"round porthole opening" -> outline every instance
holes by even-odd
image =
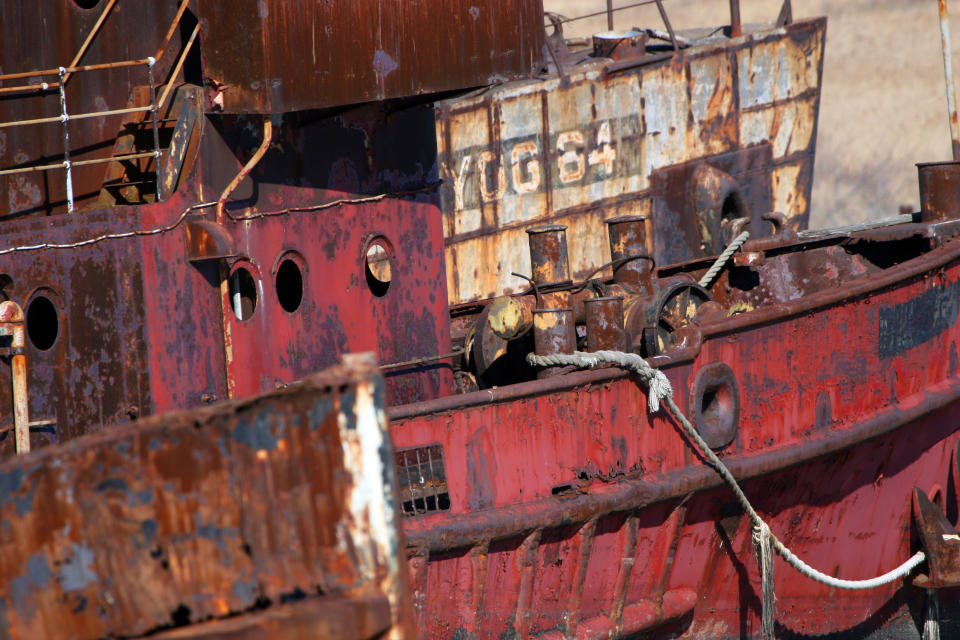
[[[74,4],[80,8],[88,10],[95,8],[99,4],[101,0],[73,0]]]
[[[278,300],[282,308],[289,313],[295,312],[301,304],[303,295],[303,280],[300,267],[294,260],[287,258],[282,261],[277,270],[275,282]]]
[[[702,368],[696,375],[692,391],[692,405],[695,426],[702,437],[712,449],[722,449],[733,441],[737,433],[739,416],[739,392],[735,375],[730,367],[722,363],[712,363]]]
[[[256,279],[247,268],[239,267],[230,275],[229,290],[232,309],[237,319],[244,322],[254,315],[258,300]]]
[[[382,237],[376,237],[368,244],[365,253],[365,275],[368,286],[373,294],[378,297],[384,296],[387,292],[392,281],[392,249],[388,241]]]
[[[43,351],[49,350],[55,344],[59,331],[59,322],[57,310],[53,302],[48,298],[42,295],[34,298],[29,304],[26,315],[27,333],[31,344],[37,349]]]

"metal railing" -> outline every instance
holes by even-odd
[[[146,58],[78,66],[79,62],[115,4],[117,0],[110,0],[69,66],[49,69],[0,75],[0,81],[40,77],[57,76],[58,81],[50,83],[44,82],[0,88],[0,95],[8,93],[34,93],[58,89],[60,103],[60,115],[16,121],[0,122],[0,129],[60,122],[62,126],[63,160],[59,162],[0,170],[0,176],[13,174],[65,169],[65,186],[68,212],[73,212],[75,206],[73,192],[73,167],[116,162],[151,157],[155,158],[156,171],[155,192],[159,201],[162,175],[162,154],[160,149],[158,115],[169,96],[198,34],[199,25],[195,26],[177,61],[173,67],[158,101],[154,70],[156,63],[164,54],[189,4],[189,0],[183,0],[156,54]],[[154,147],[152,151],[114,155],[109,157],[77,161],[70,160],[69,122],[73,120],[135,113],[150,112]],[[68,108],[65,87],[67,82],[74,73],[122,68],[146,65],[150,96],[150,103],[146,106],[104,110],[70,114]]]
[[[655,4],[669,31],[669,23],[663,5],[664,0],[642,0],[616,7],[613,6],[613,0],[606,0],[606,8],[602,10],[559,20],[559,24],[606,15],[608,30],[614,31],[614,14],[620,11]],[[730,12],[730,37],[738,37],[742,35],[742,25],[740,11],[740,0],[728,0]],[[777,20],[778,27],[789,23],[792,19],[792,13],[791,0],[783,0]]]

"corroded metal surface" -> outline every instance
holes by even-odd
[[[715,473],[694,455],[667,416],[645,414],[645,388],[619,369],[581,372],[392,409],[391,430],[398,447],[440,442],[446,462],[449,509],[426,520],[405,521],[421,637],[597,637],[644,632],[653,637],[727,638],[756,637],[759,626],[759,580],[748,523]],[[951,485],[958,434],[953,415],[960,401],[960,368],[958,364],[960,249],[955,239],[927,253],[910,235],[879,248],[858,240],[858,231],[814,247],[801,243],[764,250],[757,245],[758,262],[740,272],[758,269],[767,300],[761,305],[756,285],[741,290],[745,281],[722,279],[713,287],[725,306],[751,299],[757,309],[690,328],[688,347],[649,359],[670,378],[678,404],[692,417],[733,409],[713,404],[699,378],[721,363],[733,373],[740,418],[713,441],[723,458],[777,536],[803,559],[840,577],[859,578],[882,574],[918,550],[911,533],[913,488],[940,495],[948,514],[960,508],[956,495],[937,489]],[[897,583],[866,592],[832,592],[779,565],[776,575],[777,622],[783,633],[907,634],[913,593]],[[787,272],[804,273],[799,257],[835,275],[804,278],[802,293],[785,297]],[[702,274],[709,261],[687,265],[691,276]],[[886,265],[884,255],[898,255],[903,264]],[[455,584],[454,593],[438,592],[438,584]]]
[[[923,222],[940,222],[960,218],[960,162],[952,162],[926,163],[918,164],[918,173],[921,208],[920,217]]]
[[[611,259],[602,236],[603,220],[619,215],[652,213],[654,171],[716,157],[753,146],[768,146],[770,155],[759,165],[743,166],[741,172],[766,180],[764,207],[785,213],[795,229],[807,225],[825,26],[824,20],[814,20],[690,48],[666,60],[607,73],[598,61],[569,68],[566,76],[504,85],[480,94],[438,104],[438,140],[447,254],[448,288],[453,305],[518,290],[526,286],[510,272],[530,273],[524,250],[524,228],[547,221],[566,225],[572,274],[577,279]],[[671,242],[677,218],[667,214],[655,230]],[[691,255],[698,255],[700,242],[690,242]],[[651,244],[656,260],[662,251]]]
[[[368,0],[348,2],[321,3],[305,0],[275,0],[243,3],[241,10],[233,0],[199,0],[198,11],[202,28],[206,75],[213,81],[211,108],[234,113],[271,113],[318,108],[457,90],[530,75],[539,65],[543,36],[541,3],[524,0],[505,0],[492,4],[467,0],[447,0],[427,2],[375,2]]]
[[[40,297],[50,301],[53,317],[35,327],[50,343],[27,339],[30,419],[50,421],[31,430],[34,447],[75,437],[98,427],[177,408],[191,408],[215,400],[263,392],[335,363],[344,352],[375,351],[383,364],[451,352],[443,278],[443,244],[438,199],[427,171],[435,162],[433,109],[417,107],[389,114],[379,104],[320,119],[297,113],[278,118],[270,149],[226,205],[226,220],[214,227],[214,207],[195,204],[215,202],[261,142],[262,119],[239,116],[206,116],[197,127],[196,148],[180,187],[167,202],[139,207],[115,207],[40,220],[26,219],[6,222],[0,266],[3,295],[21,305],[27,314]],[[390,404],[434,398],[454,390],[449,363],[391,371],[386,384]],[[245,269],[252,277],[251,316],[243,321],[227,313],[234,367],[227,370],[217,259],[226,254],[230,270]],[[365,275],[367,244],[376,237],[391,249],[391,279],[388,288],[374,290]],[[299,278],[300,304],[284,307],[280,298],[290,279],[281,266],[288,261]],[[0,407],[11,402],[9,366],[0,362]],[[397,138],[427,139],[424,145],[393,145]],[[0,436],[0,450],[12,454],[13,438]],[[14,249],[37,246],[39,237],[62,248]],[[337,145],[308,144],[319,137],[340,140]],[[1,412],[0,427],[12,427],[12,414]],[[204,239],[195,232],[203,228],[217,233]]]
[[[4,32],[0,42],[0,75],[68,66],[108,4],[101,1],[88,10],[75,1],[41,0],[34,2],[0,2],[0,23]],[[154,57],[177,11],[177,0],[141,0],[116,3],[81,59],[80,64],[109,63]],[[140,65],[71,74],[65,85],[66,105],[70,114],[143,106],[145,101],[131,101],[131,88],[149,84],[145,65]],[[67,210],[64,171],[59,169],[41,173],[28,173],[0,176],[0,219],[57,214]],[[63,160],[64,147],[62,125],[58,122],[0,129],[0,170]],[[115,152],[114,141],[133,121],[130,115],[120,114],[72,122],[69,127],[72,163],[107,157]],[[51,90],[4,96],[0,103],[0,123],[61,115],[58,90]],[[73,191],[79,208],[96,206],[104,177],[105,165],[75,166],[73,169]],[[180,45],[180,37],[176,37],[153,69],[156,80],[166,80]],[[40,82],[40,77],[0,81],[0,88]],[[56,82],[56,76],[41,79]]]
[[[241,401],[149,418],[132,427],[111,429],[4,465],[0,472],[4,532],[0,545],[0,617],[5,638],[83,638],[131,636],[277,606],[276,612],[261,616],[281,628],[293,618],[306,628],[333,629],[345,624],[350,637],[371,637],[405,620],[405,578],[401,563],[392,457],[383,410],[383,386],[372,358],[351,357],[345,364],[308,378],[295,388]],[[210,637],[187,629],[168,637]],[[323,606],[328,597],[340,607]],[[310,621],[319,614],[326,622]],[[303,603],[284,608],[281,603]]]

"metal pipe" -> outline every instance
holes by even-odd
[[[109,0],[100,16],[68,67],[75,67],[82,58],[90,44],[102,25],[115,4],[117,0]],[[67,75],[64,79],[64,83],[70,78],[69,71]]]
[[[159,110],[165,103],[174,85],[174,79],[178,76],[188,54],[199,32],[199,24],[194,29],[177,62],[171,73],[170,78],[162,94],[160,100],[156,103]]]
[[[584,301],[586,327],[587,351],[594,351],[607,349],[622,351],[627,351],[629,345],[624,326],[623,297],[618,296],[592,298]]]
[[[232,341],[232,325],[235,315],[232,308],[229,292],[229,281],[230,275],[228,267],[224,260],[219,260],[221,312],[223,333],[225,374],[228,399],[236,396],[236,379],[233,372],[234,366],[234,355]],[[216,205],[216,221],[222,224],[225,215],[230,216],[225,210],[225,203],[231,194],[254,168],[266,152],[272,139],[273,131],[271,116],[264,116],[264,125],[263,140],[255,153],[223,191]]]
[[[0,123],[0,128],[3,128],[16,126],[48,123],[59,122],[62,120],[61,116],[57,116],[53,117],[48,117],[17,121],[12,121]],[[52,85],[59,88],[59,83]]]
[[[940,28],[948,111],[950,123],[953,161],[960,161],[960,123],[958,117],[952,67],[952,54],[946,0],[938,0],[940,20]]]
[[[27,78],[39,76],[49,76],[60,75],[60,68],[64,69],[66,74],[72,74],[77,72],[121,68],[148,64],[148,58],[104,63],[100,63],[88,65],[61,67],[49,69],[38,70],[0,75],[0,81]]]
[[[643,286],[646,290],[651,291],[651,282],[652,260],[649,256],[646,237],[646,227],[647,217],[642,215],[630,215],[612,218],[604,221],[608,227],[609,245],[613,266],[613,274],[615,282],[639,285]]]
[[[268,149],[272,140],[273,130],[271,116],[267,115],[264,118],[263,139],[260,145],[254,154],[226,187],[217,202],[216,215],[216,221],[222,223],[225,212],[225,203],[229,197],[256,166]]]
[[[156,61],[161,59],[165,50],[171,39],[175,30],[179,23],[185,11],[189,4],[189,0],[182,0],[179,8],[161,44],[153,57]]]
[[[70,115],[70,120],[76,120],[99,117],[104,117],[108,116],[150,111],[151,107],[133,107],[92,112],[88,112]]]
[[[66,171],[65,184],[68,209],[68,213],[72,213],[74,209],[74,205],[72,179],[72,170],[70,162],[69,141],[69,116],[67,110],[64,83],[65,69],[61,66],[60,73],[59,93],[61,108],[61,118],[63,130],[63,135],[64,157],[63,165]]]
[[[11,360],[11,372],[15,435],[15,450],[18,455],[30,452],[29,427],[30,429],[27,380],[26,357],[23,351],[25,344],[25,330],[24,313],[18,304],[10,300],[0,303],[0,335],[12,337],[11,345],[13,354]]]
[[[557,22],[557,24],[563,24],[583,19],[605,15],[608,11],[605,9],[603,10],[564,19]],[[658,3],[661,0],[641,0],[643,1],[636,2],[611,9],[614,12]]]
[[[154,148],[155,176],[155,191],[156,201],[160,202],[160,197],[162,173],[163,168],[161,160],[161,154],[159,142],[158,121],[158,109],[156,99],[156,90],[153,72],[155,60],[150,58],[151,62],[148,68],[148,79],[151,103],[150,107],[151,113]]]
[[[565,233],[566,225],[548,224],[527,228],[532,275],[533,280],[540,287],[557,284],[570,281],[570,268]]]
[[[12,93],[35,91],[44,91],[56,88],[59,83],[47,83],[43,83],[6,87],[0,88],[0,95]]]
[[[610,32],[614,30],[613,7],[613,0],[606,0],[607,24],[607,28]]]
[[[138,153],[125,154],[103,158],[83,160],[79,161],[71,161],[70,165],[74,167],[88,165],[92,165],[154,156],[154,152],[142,152]],[[12,169],[0,170],[0,175],[4,175],[40,171],[44,171],[53,169],[66,168],[66,166],[63,162],[53,163],[54,164],[40,165]]]
[[[69,116],[69,120],[77,120],[98,117],[150,111],[151,107],[137,107],[73,114]],[[48,117],[28,120],[12,121],[0,123],[0,128],[12,127],[14,126],[60,122],[62,121],[62,113],[61,116]],[[52,87],[60,88],[61,84],[55,83]]]
[[[734,38],[742,36],[742,29],[739,0],[729,0],[731,20],[731,28],[730,37]]]
[[[662,3],[662,0],[656,0],[655,2],[665,27],[670,36],[675,54],[679,52],[679,45],[677,41],[676,36]]]

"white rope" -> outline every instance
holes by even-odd
[[[698,284],[705,288],[709,288],[715,278],[722,270],[731,257],[746,241],[751,234],[746,230],[741,233],[730,243],[700,280]]]
[[[638,355],[624,352],[600,350],[588,353],[576,351],[572,354],[537,355],[533,353],[527,354],[527,362],[534,366],[565,366],[592,367],[602,363],[612,363],[636,373],[648,385],[648,406],[651,413],[659,411],[661,399],[672,397],[672,386],[663,372],[652,367]]]
[[[758,559],[758,564],[761,568],[761,600],[762,604],[761,637],[765,640],[775,640],[774,607],[775,600],[774,587],[774,567],[771,543],[772,534],[768,526],[764,523],[761,527],[754,527],[753,537]]]
[[[540,366],[573,365],[581,367],[593,367],[600,363],[612,363],[636,372],[640,378],[648,384],[648,405],[652,414],[658,411],[661,400],[684,429],[685,433],[724,481],[730,486],[738,500],[748,515],[761,543],[765,536],[769,534],[769,544],[789,565],[810,579],[832,587],[849,590],[862,590],[876,588],[904,577],[925,560],[925,552],[919,551],[895,569],[877,577],[863,580],[845,580],[830,576],[815,569],[797,557],[771,532],[767,524],[754,509],[732,474],[704,440],[673,400],[672,388],[663,371],[652,368],[645,360],[634,354],[612,351],[598,351],[588,353],[580,352],[543,356],[528,353],[527,360],[531,365]],[[770,583],[772,590],[772,566],[771,562]]]

